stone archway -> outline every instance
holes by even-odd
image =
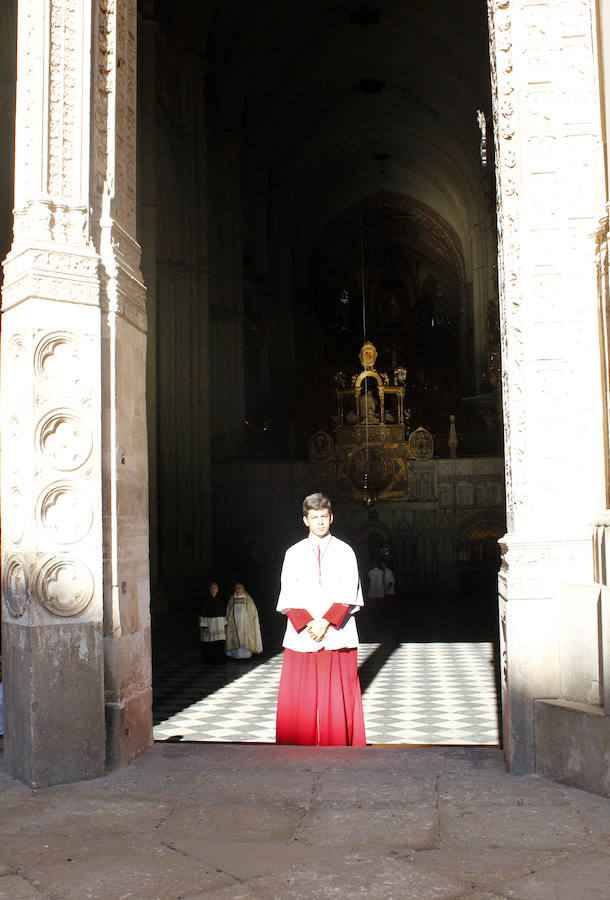
[[[147,470],[145,398],[146,311],[135,231],[136,0],[45,0],[43,16],[36,0],[20,0],[14,240],[4,266],[2,356],[3,645],[7,734],[5,754],[9,771],[27,782],[40,784],[91,777],[138,754],[151,742]],[[591,519],[606,504],[604,423],[593,237],[607,201],[597,69],[604,44],[603,17],[593,2],[551,4],[521,0],[488,0],[495,124],[508,522],[500,577],[506,758],[514,771],[545,771],[550,754],[546,738],[560,717],[568,749],[584,734],[570,705],[582,703],[602,736],[607,734],[608,662],[597,623],[606,621],[603,565],[592,576]],[[338,142],[328,154],[318,145],[310,184],[325,170],[329,180],[342,169],[343,149]],[[315,208],[307,206],[307,184],[300,185],[299,198],[306,246],[314,233]],[[592,678],[574,679],[574,662],[581,648],[593,648]],[[188,57],[187,97],[202,96],[200,61]],[[239,172],[239,136],[226,130],[224,148],[230,172]],[[207,271],[198,256],[193,263],[192,296],[206,290]],[[584,783],[595,765],[585,757],[579,773],[566,773],[567,764],[547,771]],[[232,269],[222,300],[239,308],[240,280]],[[239,213],[239,197],[229,193],[227,204],[218,196],[218,217]],[[235,120],[246,93],[244,79],[234,106],[222,124]],[[283,173],[285,190],[302,160],[296,153]],[[265,161],[264,132],[258,129],[255,160]],[[262,81],[250,122],[269,95]],[[277,275],[280,289],[290,288],[287,262]],[[226,341],[242,340],[237,314]],[[585,611],[576,630],[569,627],[578,604]],[[433,152],[439,174],[446,159],[438,144]],[[147,239],[155,243],[151,194]],[[477,230],[477,221],[462,219],[463,232]],[[599,546],[605,543],[605,518],[597,531]],[[210,236],[213,250],[221,250],[221,235]],[[258,167],[252,164],[253,188],[258,191]],[[484,248],[473,240],[473,256]],[[236,412],[226,428],[237,428]],[[339,190],[332,202],[341,209]]]

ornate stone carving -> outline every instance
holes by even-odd
[[[78,161],[80,148],[76,143],[82,89],[81,84],[82,75],[79,52],[81,41],[78,31],[82,26],[76,0],[54,0],[50,4],[49,53],[49,136],[48,189],[50,195],[56,198],[74,196],[80,186],[74,183],[74,161]]]
[[[68,332],[55,332],[44,337],[37,346],[34,356],[34,367],[37,378],[48,389],[50,393],[59,396],[82,396],[90,386],[85,380],[87,372],[83,363],[84,352],[81,340],[76,334]]]
[[[471,506],[474,502],[474,488],[471,482],[458,482],[456,489],[457,506]]]
[[[516,508],[524,504],[528,495],[525,482],[526,427],[523,391],[521,382],[524,364],[523,328],[521,304],[519,191],[517,186],[521,178],[520,159],[514,137],[516,132],[514,95],[515,89],[512,56],[512,24],[509,0],[488,0],[492,94],[494,114],[496,152],[497,210],[499,253],[498,275],[500,308],[500,339],[503,363],[502,380],[503,389],[506,460],[507,515],[509,530],[514,530]]]
[[[6,346],[6,353],[16,362],[21,361],[24,357],[26,350],[23,336],[19,334],[13,334],[8,340]]]
[[[410,457],[417,460],[427,460],[432,458],[434,451],[434,442],[431,433],[422,427],[420,427],[411,433],[408,443],[408,448]]]
[[[58,543],[65,544],[74,543],[84,538],[90,530],[93,520],[93,509],[90,499],[78,489],[78,485],[68,482],[60,482],[52,485],[40,496],[37,505],[37,520],[40,528],[49,532]]]
[[[51,249],[29,248],[17,253],[14,249],[4,265],[5,270],[2,303],[5,310],[23,301],[24,297],[32,297],[97,305],[99,301],[98,256],[87,247],[82,253],[72,252],[63,244]],[[31,229],[22,218],[23,233],[21,239],[22,243],[41,240],[51,242],[54,238],[50,232],[41,236]],[[16,223],[19,216],[16,212]]]
[[[437,489],[438,500],[439,506],[443,507],[454,506],[454,492],[453,485],[449,484],[440,484]]]
[[[76,248],[85,246],[87,242],[88,215],[86,207],[55,204],[48,200],[28,201],[24,209],[15,212],[14,229],[16,243],[32,238],[69,245]],[[38,250],[27,257],[27,269],[32,266],[60,271],[76,271],[75,265],[65,263],[71,256],[70,252],[57,250],[47,251]],[[87,267],[86,275],[90,273],[91,263],[82,262],[78,268]],[[81,257],[75,254],[73,260],[85,260],[92,259],[95,265],[95,257]]]
[[[36,436],[36,446],[43,457],[52,467],[61,471],[74,471],[83,465],[88,459],[93,449],[93,436],[87,424],[74,412],[67,410],[55,410],[47,416],[39,423]]]
[[[15,245],[23,242],[27,239],[38,241],[48,241],[52,239],[52,227],[53,215],[50,201],[44,200],[28,201],[24,208],[15,211],[13,228]]]
[[[93,598],[95,585],[93,576],[88,568],[82,561],[68,557],[54,558],[47,562],[40,571],[37,580],[37,594],[42,605],[53,615],[64,617],[78,616],[86,610]]]
[[[52,224],[52,236],[55,241],[61,241],[71,245],[82,246],[87,243],[87,233],[88,217],[86,208],[59,205],[54,208],[54,214]]]
[[[18,557],[12,556],[6,560],[3,567],[2,588],[6,607],[10,615],[15,618],[22,618],[29,604],[29,599],[27,577],[23,563]]]
[[[114,0],[103,0],[98,7],[97,53],[100,63],[97,68],[97,102],[104,109],[110,100],[114,105],[116,113],[111,130],[107,121],[96,128],[95,137],[96,166],[100,184],[106,183],[108,194],[109,211],[114,221],[128,234],[135,234],[135,182],[134,178],[136,155],[136,122],[132,98],[136,96],[136,8],[135,0],[124,0],[119,4]],[[114,163],[113,184],[108,184],[108,154]],[[115,184],[121,187],[121,191],[114,191]]]
[[[381,493],[392,481],[394,477],[394,466],[391,456],[379,447],[367,449],[363,447],[354,453],[349,464],[349,474],[352,482],[357,490],[362,491],[365,473],[372,479],[372,484],[376,492]]]
[[[309,457],[312,462],[323,463],[327,462],[333,458],[334,448],[333,438],[326,432],[319,430],[310,438],[309,445]]]

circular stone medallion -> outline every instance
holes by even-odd
[[[43,419],[39,424],[37,431],[36,443],[41,454],[50,465],[62,471],[74,471],[84,464],[91,454],[93,447],[93,437],[88,425],[79,418],[77,414],[69,411],[56,410]]]
[[[80,615],[90,604],[94,594],[94,579],[90,571],[82,561],[67,557],[59,559],[50,560],[41,570],[38,577],[38,595],[43,606],[53,615],[67,617]]]
[[[11,616],[15,618],[22,618],[28,605],[28,593],[26,573],[22,562],[16,557],[12,557],[7,560],[4,566],[2,581],[3,589],[3,594],[7,608]]]
[[[89,532],[93,519],[93,509],[89,498],[80,491],[77,485],[66,482],[62,482],[50,486],[39,499],[37,506],[37,520],[40,527],[49,532],[57,542],[67,544],[79,541]]]
[[[40,383],[53,391],[64,396],[79,396],[86,392],[86,370],[83,360],[85,356],[79,337],[71,332],[56,332],[48,335],[41,340],[36,349],[34,356],[34,367],[36,375]]]

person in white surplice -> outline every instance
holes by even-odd
[[[303,522],[308,530],[307,537],[286,550],[281,577],[281,591],[276,610],[288,618],[283,643],[284,651],[276,718],[276,744],[343,746],[364,746],[366,742],[360,683],[357,670],[358,636],[354,615],[364,604],[354,549],[330,533],[333,518],[330,500],[320,492],[307,496],[303,503]]]
[[[238,582],[228,602],[226,616],[227,621],[226,630],[226,651],[228,656],[237,659],[248,659],[254,654],[262,653],[263,648],[258,613],[256,606],[251,596],[246,592],[242,583]]]

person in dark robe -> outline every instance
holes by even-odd
[[[213,581],[209,584],[207,595],[202,598],[199,621],[202,650],[202,663],[217,664],[222,663],[226,660],[225,651],[225,642],[226,622],[225,607],[220,595],[219,587],[217,582]]]

